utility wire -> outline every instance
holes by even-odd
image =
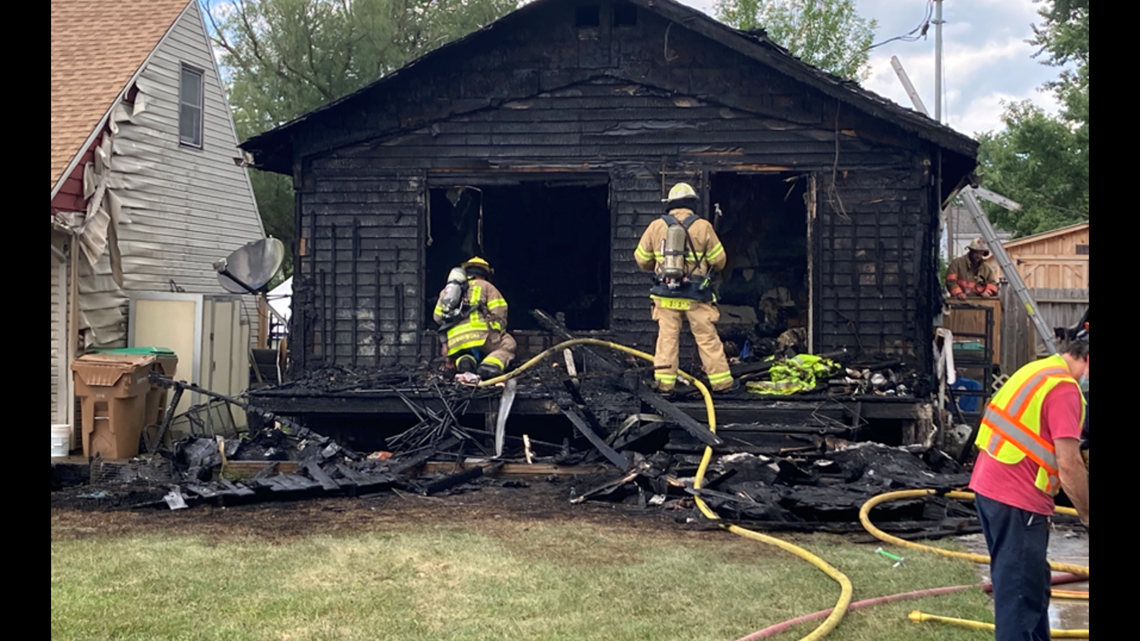
[[[889,39],[872,45],[863,51],[866,51],[895,41],[912,42],[925,38],[930,25],[930,21],[933,11],[933,0],[927,0],[926,14],[920,24],[906,34],[894,37]]]

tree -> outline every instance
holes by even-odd
[[[744,31],[762,29],[770,40],[784,47],[805,62],[836,75],[851,80],[865,80],[869,74],[868,57],[877,24],[874,20],[868,21],[859,16],[851,0],[716,0],[715,13],[718,20]]]
[[[516,0],[233,0],[229,2],[202,0],[220,58],[239,137],[242,141],[282,124],[367,85],[437,47],[478,29],[517,7]],[[292,184],[287,176],[250,169],[251,180],[266,231],[289,245],[294,241]],[[291,273],[291,257],[285,273]]]
[[[1076,64],[1076,68],[1063,68],[1057,80],[1046,83],[1041,89],[1053,92],[1061,106],[1058,116],[1051,116],[1027,101],[1005,105],[1003,120],[1006,129],[998,133],[988,132],[980,135],[979,159],[985,185],[1021,203],[1022,210],[1013,213],[985,202],[986,210],[994,223],[1021,237],[1089,219],[1089,0],[1048,0],[1039,12],[1044,20],[1042,26],[1032,25],[1034,36],[1029,42],[1040,47],[1034,58],[1045,53],[1043,64],[1060,67]]]

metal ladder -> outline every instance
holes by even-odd
[[[1006,278],[1034,324],[1038,337],[1045,345],[1050,355],[1056,355],[1058,351],[1053,332],[1037,312],[1037,306],[1024,281],[1010,259],[996,233],[977,200],[978,194],[995,203],[1012,210],[1020,210],[1020,205],[1008,199],[988,191],[967,186],[959,194]],[[897,57],[892,57],[891,63],[918,111],[929,116],[917,93]]]

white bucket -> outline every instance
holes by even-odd
[[[66,424],[52,424],[51,429],[51,457],[65,457],[69,455],[71,448],[72,430],[70,425]]]

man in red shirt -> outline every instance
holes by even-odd
[[[976,495],[976,505],[991,558],[997,641],[1049,641],[1048,607],[1050,595],[1050,571],[1047,560],[1049,530],[1056,491],[1062,486],[1086,528],[1089,522],[1088,475],[1079,449],[1085,406],[1078,380],[1088,378],[1090,344],[1084,340],[1072,341],[1061,355],[1030,363],[1011,376],[987,406],[977,442],[980,450],[969,485]]]

